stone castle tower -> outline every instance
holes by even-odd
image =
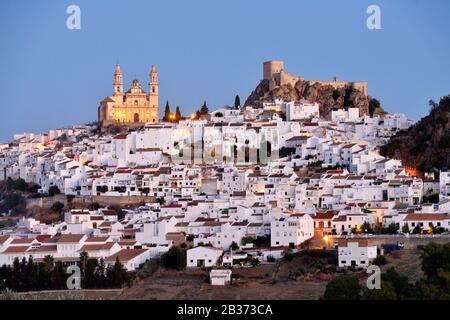
[[[98,120],[104,125],[108,125],[113,123],[136,124],[159,121],[158,111],[159,113],[158,93],[159,89],[158,74],[155,66],[153,64],[149,74],[148,95],[142,88],[138,80],[134,79],[129,90],[124,93],[123,74],[118,63],[114,72],[113,91],[113,95],[107,97],[101,101],[98,110]]]
[[[263,79],[269,81],[269,91],[275,88],[286,84],[290,84],[291,86],[295,86],[295,83],[300,80],[306,80],[301,76],[296,76],[289,73],[285,71],[284,66],[284,62],[280,60],[271,60],[263,63]],[[334,88],[340,88],[348,86],[351,86],[360,91],[367,97],[367,82],[354,82],[338,81],[335,76],[331,81],[315,80],[308,80],[311,84],[318,83],[325,85],[330,85]]]

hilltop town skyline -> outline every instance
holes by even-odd
[[[365,25],[367,1],[351,1],[337,4],[326,2],[321,5],[287,0],[283,6],[274,8],[267,0],[257,7],[255,1],[214,4],[203,1],[189,4],[177,1],[175,13],[167,4],[132,1],[125,9],[117,2],[99,2],[78,1],[82,12],[81,30],[68,30],[65,25],[66,5],[42,1],[38,3],[19,2],[7,3],[0,13],[0,25],[3,30],[10,30],[3,40],[10,45],[0,53],[0,85],[5,91],[3,97],[7,107],[2,108],[4,116],[0,123],[0,141],[9,142],[15,132],[44,132],[50,129],[96,120],[99,99],[109,94],[111,67],[120,62],[126,76],[126,85],[130,85],[134,78],[145,84],[152,63],[158,66],[161,88],[159,102],[162,106],[168,100],[173,108],[179,104],[184,115],[192,113],[206,100],[210,108],[219,108],[232,102],[237,93],[244,101],[261,79],[260,62],[270,60],[284,60],[293,74],[302,74],[305,78],[329,80],[333,77],[369,82],[369,94],[380,99],[388,112],[405,112],[410,119],[417,120],[428,113],[427,104],[429,99],[437,100],[446,94],[446,86],[450,81],[449,62],[442,53],[450,51],[445,41],[450,31],[444,16],[448,2],[398,2],[380,1],[383,25],[381,30],[368,30]],[[274,15],[284,17],[268,27],[263,21],[270,21]],[[30,96],[35,97],[32,104],[27,100]],[[406,17],[400,24],[397,20],[402,16]],[[139,41],[144,35],[149,41]]]
[[[4,31],[0,56],[2,103],[0,122],[0,300],[146,300],[144,314],[210,319],[252,315],[281,320],[286,312],[300,309],[296,300],[351,301],[367,310],[366,300],[411,300],[414,306],[393,308],[408,318],[404,311],[431,310],[421,301],[450,300],[450,43],[449,2],[444,1],[332,0],[305,1],[291,0],[170,1],[118,0],[37,1],[7,0],[0,5],[0,28]],[[137,312],[139,307],[116,303],[98,308],[103,316],[117,307],[126,313]],[[329,305],[319,310],[322,317],[340,317],[342,309]],[[292,300],[281,306],[277,300]],[[71,315],[67,308],[60,316]]]

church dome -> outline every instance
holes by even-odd
[[[130,88],[127,92],[128,93],[136,94],[137,93],[145,93],[145,92],[142,88],[138,80],[136,78],[135,81],[134,79]]]

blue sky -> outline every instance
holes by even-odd
[[[198,0],[185,1],[43,0],[38,1],[2,0],[0,6],[0,29],[2,43],[0,53],[0,87],[1,97],[0,142],[8,142],[16,132],[43,132],[49,129],[96,120],[99,101],[111,93],[114,67],[117,62],[121,63],[126,88],[135,77],[146,87],[151,64],[156,64],[160,80],[160,105],[164,106],[167,99],[173,107],[180,104],[183,114],[190,114],[206,100],[210,109],[233,103],[235,94],[239,94],[243,102],[262,77],[262,62],[271,59],[284,59],[286,70],[309,79],[330,79],[335,75],[342,80],[367,81],[369,94],[379,99],[388,112],[405,112],[409,118],[416,120],[428,113],[428,101],[450,93],[450,2],[446,0],[409,0],[383,1],[379,0],[305,1],[228,0],[224,1]],[[382,30],[367,30],[366,25],[366,9],[372,3],[381,7]],[[66,25],[66,9],[71,3],[81,7],[81,30],[67,30]]]

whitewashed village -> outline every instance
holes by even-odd
[[[319,104],[306,101],[287,101],[275,99],[259,107],[238,105],[208,110],[199,117],[192,115],[178,121],[147,121],[126,131],[110,132],[100,130],[97,123],[50,130],[43,134],[24,133],[15,135],[12,143],[0,145],[0,182],[23,180],[30,185],[36,185],[36,193],[43,196],[33,201],[51,201],[50,192],[79,204],[72,209],[68,200],[61,209],[61,220],[45,223],[25,215],[11,224],[0,229],[0,265],[13,265],[15,260],[30,259],[38,263],[49,256],[65,265],[77,265],[83,252],[92,258],[103,259],[106,266],[120,261],[126,270],[135,272],[147,263],[162,256],[174,247],[184,248],[186,269],[208,269],[211,285],[228,285],[235,269],[276,263],[291,254],[311,247],[336,251],[337,268],[364,268],[395,244],[399,250],[412,238],[445,237],[450,226],[450,172],[442,171],[439,176],[416,177],[413,168],[403,166],[401,161],[380,156],[379,148],[392,136],[414,124],[404,114],[364,115],[356,108],[334,110],[325,118],[319,114]],[[425,199],[438,193],[440,202],[431,204]],[[5,221],[14,214],[10,210],[0,213]],[[118,203],[122,204],[120,211],[115,209]]]

